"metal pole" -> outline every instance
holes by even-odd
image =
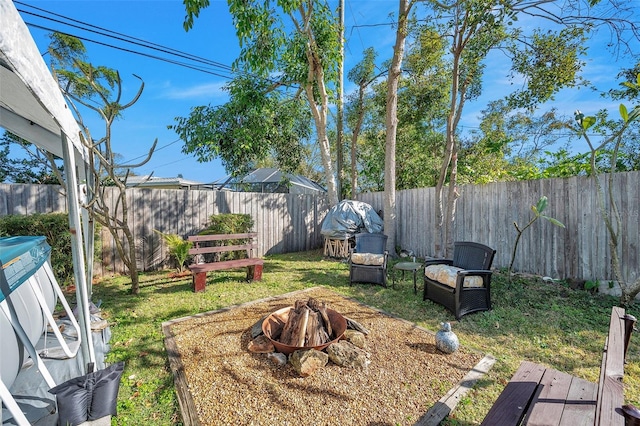
[[[71,242],[74,276],[76,287],[76,302],[78,309],[78,321],[80,326],[80,330],[83,334],[82,338],[81,347],[84,361],[96,364],[95,352],[92,337],[84,257],[81,220],[78,193],[78,184],[74,151],[72,146],[67,139],[65,134],[61,133],[61,138],[63,149],[63,156],[69,215],[69,224],[71,236]],[[83,367],[87,367],[86,363]]]

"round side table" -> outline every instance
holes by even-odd
[[[423,267],[422,263],[414,262],[399,262],[393,266],[394,271],[393,276],[393,280],[392,284],[395,289],[395,279],[396,271],[402,271],[403,279],[405,271],[409,271],[413,272],[413,282],[414,294],[417,294],[417,285],[416,281],[417,275],[417,271]]]

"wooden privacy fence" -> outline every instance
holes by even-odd
[[[497,268],[508,268],[516,236],[514,221],[522,227],[534,216],[530,209],[542,195],[548,196],[549,203],[545,214],[566,224],[564,229],[541,219],[523,233],[514,266],[514,270],[557,278],[570,278],[578,280],[612,280],[607,231],[599,212],[595,181],[586,177],[566,178],[460,186],[453,240],[469,240],[483,243],[497,250],[493,265]],[[150,270],[163,265],[169,255],[152,229],[186,236],[195,234],[204,227],[210,215],[220,213],[248,213],[255,221],[254,231],[258,232],[259,255],[300,251],[321,247],[323,242],[320,232],[322,221],[330,206],[326,198],[308,195],[270,194],[187,190],[130,189],[128,193],[131,207],[129,215],[137,242],[138,260],[142,270]],[[434,187],[401,191],[397,192],[397,243],[403,248],[412,249],[419,257],[436,254],[435,244],[438,233]],[[614,174],[614,197],[618,204],[622,221],[620,235],[620,256],[623,273],[629,282],[638,279],[640,260],[640,171]],[[58,211],[66,211],[65,201],[57,186],[0,184],[0,215]],[[96,265],[96,275],[123,271],[110,236],[103,230],[102,266]],[[359,194],[358,199],[372,205],[376,211],[384,209],[384,193]]]
[[[460,186],[453,236],[454,241],[478,241],[497,250],[493,265],[497,268],[508,268],[517,233],[513,224],[515,221],[521,227],[525,226],[533,216],[531,208],[543,194],[550,200],[545,214],[562,222],[567,228],[560,228],[541,218],[524,232],[519,243],[514,270],[562,279],[614,281],[610,263],[609,239],[604,221],[599,212],[596,186],[593,179],[586,177],[563,178]],[[417,257],[436,254],[436,237],[438,233],[435,187],[398,191],[396,199],[397,214],[396,229],[396,241],[402,248],[415,250]],[[624,275],[630,283],[639,278],[640,254],[640,172],[626,172],[613,175],[614,197],[618,204],[621,220],[619,243],[620,263]],[[377,210],[384,208],[384,193],[365,193],[358,196],[359,200],[370,204]]]
[[[254,230],[259,234],[257,255],[303,251],[321,247],[323,242],[320,232],[322,221],[329,208],[326,197],[313,195],[247,193],[219,191],[164,189],[127,189],[129,208],[129,222],[136,241],[137,262],[142,271],[153,270],[166,265],[169,255],[155,229],[165,233],[176,233],[184,238],[196,234],[207,226],[209,217],[214,214],[227,213],[249,214],[254,219]],[[0,184],[0,215],[58,212],[66,212],[66,201],[58,185],[44,185]],[[102,250],[98,255],[100,261],[95,263],[95,276],[126,272],[123,263],[119,260],[112,237],[104,228],[100,233]],[[114,197],[110,195],[111,209],[115,209]],[[107,188],[108,193],[115,194],[116,188]]]

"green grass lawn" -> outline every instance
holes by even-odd
[[[479,423],[523,359],[534,361],[594,382],[598,380],[602,346],[608,329],[611,307],[617,304],[617,298],[573,290],[563,283],[547,284],[536,278],[517,278],[509,285],[506,275],[500,272],[494,274],[492,282],[493,311],[469,314],[458,323],[444,308],[429,301],[423,302],[420,282],[418,295],[414,295],[410,274],[394,288],[360,284],[349,286],[347,264],[336,260],[326,260],[319,251],[266,256],[262,282],[244,283],[244,271],[226,271],[209,273],[206,292],[196,293],[191,292],[191,278],[171,279],[167,271],[141,276],[141,293],[135,297],[129,294],[129,283],[125,276],[105,279],[94,285],[93,302],[102,301],[103,314],[111,325],[112,337],[108,362],[126,361],[118,398],[118,416],[113,418],[113,424],[125,425],[144,424],[170,425],[182,423],[166,354],[161,326],[164,321],[315,286],[323,286],[372,306],[382,309],[435,332],[442,321],[450,321],[463,346],[492,355],[498,360],[491,371],[461,401],[445,425],[470,425]],[[629,351],[625,379],[625,396],[628,402],[640,407],[640,358],[638,353],[640,336],[634,336]],[[627,309],[628,313],[638,317],[638,304]]]

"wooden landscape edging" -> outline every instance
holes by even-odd
[[[174,376],[174,383],[184,425],[189,426],[201,426],[196,410],[194,401],[189,389],[181,358],[171,330],[173,325],[196,318],[209,316],[219,313],[260,303],[307,294],[323,287],[317,286],[309,288],[246,302],[215,310],[163,322],[162,329],[165,336],[165,346],[171,370]],[[482,377],[489,371],[496,361],[494,357],[487,354],[451,389],[438,401],[416,422],[415,426],[436,426],[454,410],[460,400],[475,384]],[[435,333],[412,322],[380,309],[369,305],[351,297],[339,294],[343,298],[357,304],[410,325],[428,334],[435,335]]]

